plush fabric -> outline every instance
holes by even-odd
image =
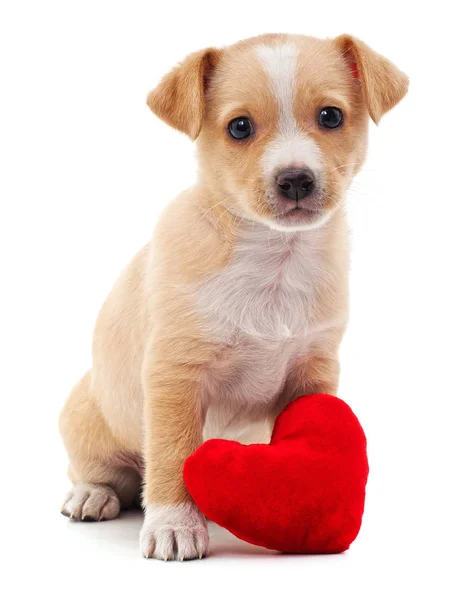
[[[327,395],[311,395],[301,397],[289,405],[277,419],[270,444],[243,445],[238,442],[214,439],[206,442],[185,462],[184,479],[189,492],[200,509],[207,517],[245,541],[274,550],[295,553],[339,553],[347,550],[359,532],[363,513],[368,467],[365,435],[359,422],[347,404],[338,398]]]

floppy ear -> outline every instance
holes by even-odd
[[[370,117],[377,124],[382,116],[399,102],[406,94],[408,90],[409,78],[388,60],[373,50],[360,40],[348,35],[342,35],[335,40],[343,54],[349,62],[355,76],[361,83],[363,93]]]
[[[210,74],[219,60],[220,50],[209,48],[190,55],[163,78],[160,83],[147,97],[147,104],[156,115],[171,126],[185,133],[195,140],[199,134],[201,129],[204,111],[204,96],[208,83]]]

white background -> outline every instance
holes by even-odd
[[[6,597],[148,598],[372,598],[466,598],[466,479],[467,257],[467,50],[461,2],[446,1],[435,10],[433,3],[338,0],[331,2],[243,2],[101,2],[23,2],[1,2],[0,25],[1,374],[1,504],[0,516],[1,588],[12,586]],[[348,197],[353,240],[350,326],[342,348],[343,373],[340,394],[359,416],[368,436],[371,471],[364,524],[359,538],[345,555],[332,557],[278,556],[243,544],[216,530],[211,558],[182,565],[141,559],[137,541],[141,518],[138,514],[108,523],[68,523],[58,512],[67,487],[65,454],[57,432],[57,415],[71,387],[89,366],[92,328],[97,311],[122,267],[149,237],[161,207],[196,178],[193,148],[188,139],[159,122],[145,105],[146,94],[169,68],[191,51],[207,46],[228,44],[250,35],[274,31],[294,32],[326,37],[346,32],[359,36],[410,74],[410,95],[371,132],[369,158]]]

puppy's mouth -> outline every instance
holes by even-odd
[[[278,215],[280,217],[286,217],[299,214],[300,213],[305,216],[309,215],[312,216],[317,216],[322,214],[322,211],[318,209],[311,209],[300,205],[296,205],[290,209],[283,212]]]
[[[310,181],[314,183],[312,188],[307,190],[304,186],[309,182],[309,178],[302,184],[302,179],[307,175],[308,171],[300,171],[298,176],[295,171],[286,170],[275,179],[275,187],[268,190],[266,199],[270,209],[270,213],[275,223],[291,227],[296,224],[304,226],[310,224],[312,228],[314,223],[322,220],[327,212],[327,196],[321,178],[310,174]]]
[[[307,207],[297,203],[296,205],[282,211],[278,211],[273,219],[281,226],[293,229],[297,226],[303,228],[312,228],[327,219],[327,211],[321,208],[315,207]]]

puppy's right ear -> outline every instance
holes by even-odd
[[[382,116],[399,102],[407,94],[409,81],[407,76],[388,60],[373,50],[362,41],[349,35],[342,35],[335,39],[343,55],[349,63],[354,75],[360,82],[369,114],[373,121],[377,124]]]
[[[204,100],[205,92],[208,86],[211,73],[219,61],[221,51],[213,47],[191,54],[164,77],[160,83],[147,97],[147,104],[156,115],[171,126],[187,134],[194,140],[198,137],[202,126],[204,111]]]

